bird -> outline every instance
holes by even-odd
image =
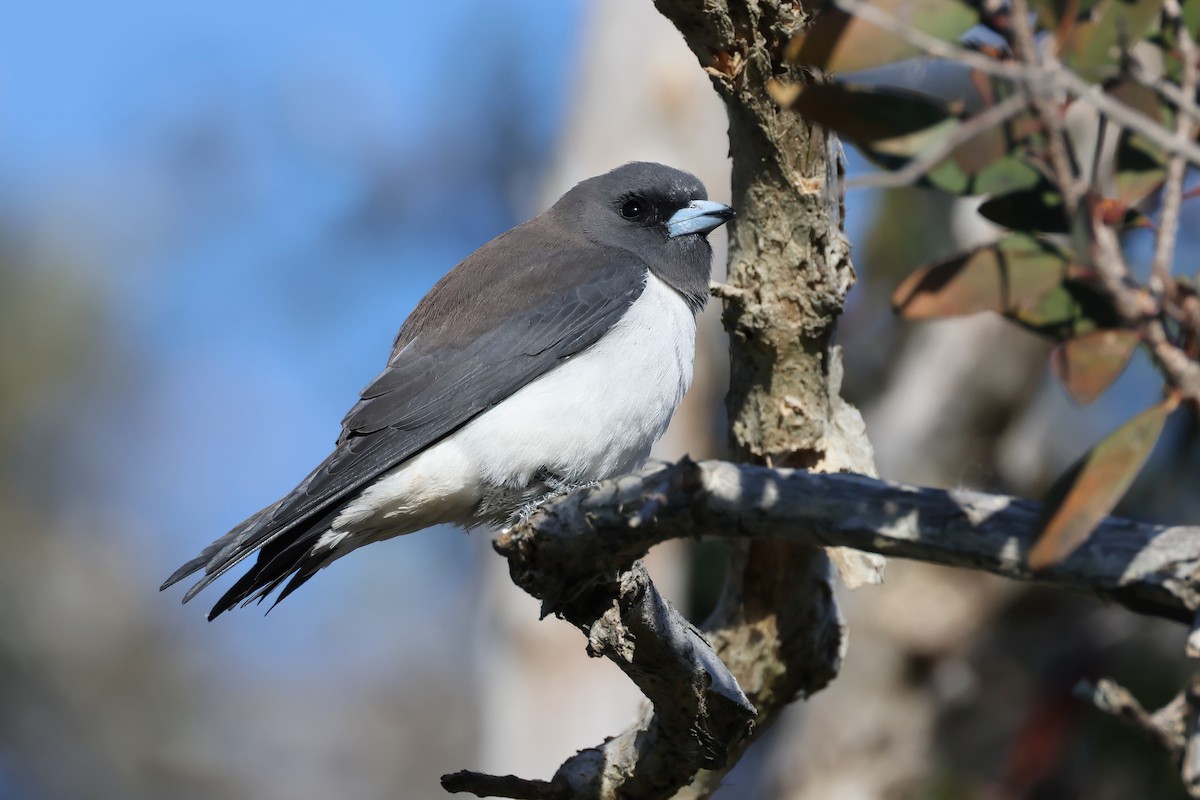
[[[578,183],[543,213],[487,242],[440,279],[403,322],[384,370],[368,384],[344,418],[333,452],[288,494],[240,523],[174,572],[162,585],[163,590],[196,573],[203,573],[183,597],[184,603],[255,552],[255,563],[213,604],[208,620],[239,604],[261,601],[283,586],[271,608],[332,562],[365,545],[445,523],[466,529],[510,523],[554,495],[629,472],[645,462],[691,383],[695,351],[695,318],[708,298],[712,253],[707,234],[736,216],[731,206],[709,200],[704,185],[692,174],[656,163],[632,162]]]

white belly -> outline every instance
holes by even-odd
[[[662,435],[692,379],[695,341],[695,317],[681,296],[651,274],[644,291],[615,326],[589,349],[564,362],[480,416],[453,435],[390,471],[348,505],[321,542],[332,548],[353,532],[369,533],[370,540],[406,533],[446,521],[469,525],[482,499],[501,490],[520,490],[535,482],[535,473],[546,470],[568,483],[584,483],[628,472],[645,461],[654,442]]]

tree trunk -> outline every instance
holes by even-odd
[[[839,147],[820,129],[774,104],[764,88],[769,80],[792,71],[782,60],[783,47],[807,19],[801,4],[781,2],[655,0],[659,10],[676,24],[727,105],[732,160],[732,203],[740,216],[731,224],[728,284],[717,291],[726,301],[725,324],[731,340],[731,372],[728,402],[731,442],[735,459],[779,467],[800,467],[822,471],[848,469],[874,475],[871,452],[858,412],[840,400],[840,354],[831,346],[836,322],[855,276],[842,230]],[[829,558],[823,549],[773,541],[736,546],[730,575],[720,607],[706,626],[714,646],[759,711],[754,738],[768,728],[788,702],[822,689],[838,672],[845,636],[833,591]],[[880,562],[839,552],[852,583],[872,581],[878,574]],[[679,796],[706,797],[718,784],[723,773],[705,773]]]

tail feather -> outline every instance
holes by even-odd
[[[277,539],[260,548],[256,562],[216,603],[209,612],[208,619],[211,620],[240,603],[244,606],[256,600],[260,602],[273,592],[290,576],[298,570],[309,556],[312,545],[337,514],[332,513],[324,516],[308,528],[303,534],[287,540]]]
[[[167,578],[159,590],[164,590],[187,577],[203,570],[203,576],[183,595],[183,603],[187,602],[247,557],[257,552],[256,563],[232,585],[215,604],[207,616],[210,620],[241,602],[264,597],[272,592],[290,576],[302,568],[310,556],[310,548],[341,511],[345,503],[333,503],[270,531],[274,512],[283,500],[258,512],[203,549],[199,555],[184,564]],[[298,587],[298,583],[283,594],[280,599]],[[305,578],[316,572],[314,568]]]

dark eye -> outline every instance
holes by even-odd
[[[639,218],[643,215],[645,206],[643,201],[637,198],[631,198],[624,203],[620,210],[621,215],[628,220],[635,220]]]

